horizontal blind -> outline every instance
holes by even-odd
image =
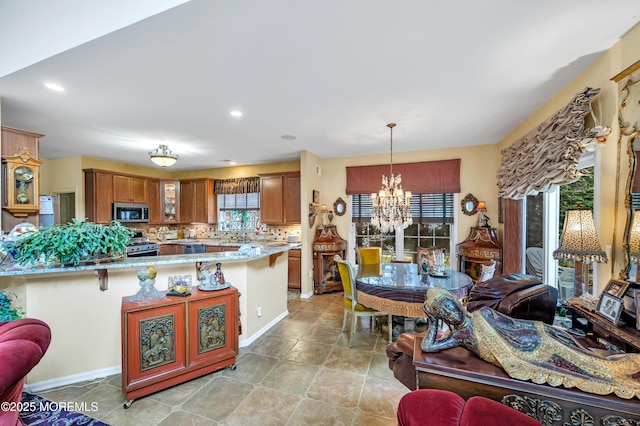
[[[412,194],[411,201],[411,213],[414,223],[453,223],[454,211],[453,194]],[[372,210],[371,194],[354,194],[351,201],[352,221],[357,222],[369,222],[371,218]]]
[[[260,208],[259,199],[259,193],[243,193],[241,194],[218,194],[218,206],[220,211],[229,210],[255,210]]]

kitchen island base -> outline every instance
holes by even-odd
[[[216,291],[202,291],[193,286],[191,296],[185,297],[166,296],[153,302],[141,303],[130,302],[131,296],[122,297],[122,390],[127,400],[123,408],[131,407],[133,400],[201,376],[228,367],[235,369],[235,360],[238,353],[239,318],[239,294],[237,288],[231,287]]]

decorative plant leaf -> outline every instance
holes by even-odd
[[[127,245],[134,233],[117,221],[113,221],[108,225],[96,224],[85,219],[79,220],[74,218],[70,223],[48,227],[39,227],[38,232],[32,233],[16,241],[14,248],[14,257],[19,264],[35,266],[37,262],[42,261],[46,265],[56,262],[66,265],[74,265],[106,256],[117,257],[124,255]]]

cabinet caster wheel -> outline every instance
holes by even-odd
[[[134,401],[133,399],[131,400],[129,400],[124,403],[123,408],[126,409],[130,408]]]
[[[229,366],[229,369],[233,371],[234,370],[236,370],[236,366],[237,368],[236,364],[233,364]]]

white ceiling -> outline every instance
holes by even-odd
[[[152,167],[147,152],[164,143],[181,156],[173,170],[225,167],[228,159],[244,165],[297,159],[303,149],[324,158],[389,152],[388,122],[396,122],[393,152],[496,143],[640,21],[639,0],[543,0],[526,2],[509,0],[460,0],[456,2],[359,0],[291,1],[147,0],[32,0],[28,1],[0,0],[0,89],[2,124],[44,134],[40,146],[40,157],[50,159],[84,155]],[[67,88],[64,93],[53,92],[43,87],[43,82],[55,82]],[[245,112],[241,119],[229,115],[234,108]],[[282,139],[283,135],[295,135],[295,140]]]

